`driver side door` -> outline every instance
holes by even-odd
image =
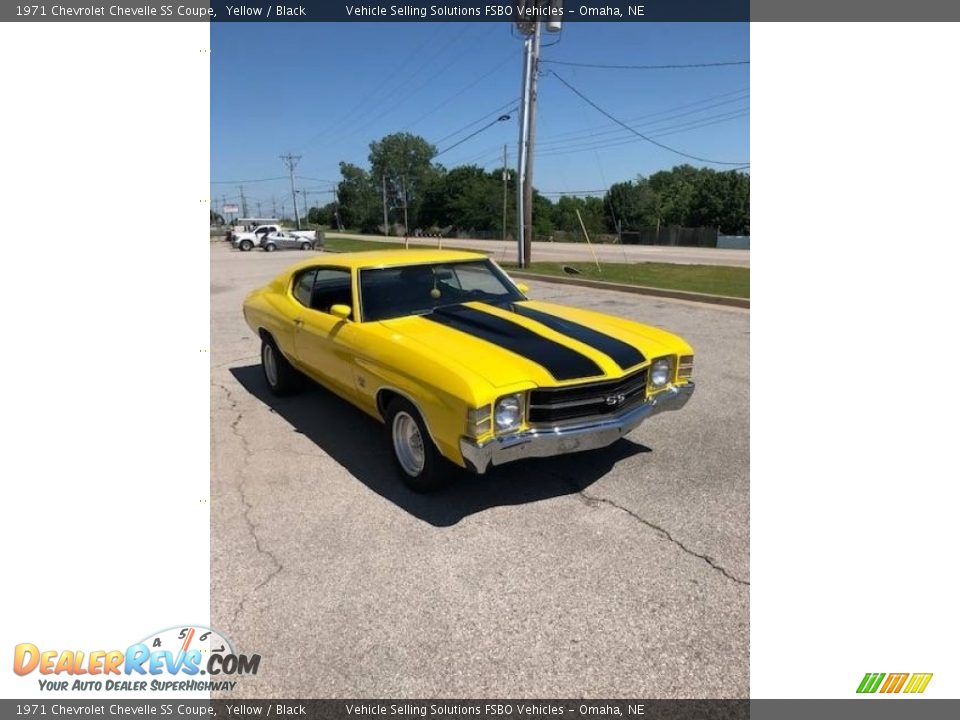
[[[343,319],[330,314],[330,308],[335,304],[343,304],[355,308],[352,293],[351,273],[348,269],[313,267],[303,271],[294,278],[292,290],[297,309],[293,319],[294,327],[294,353],[299,362],[331,389],[349,399],[354,399],[356,394],[353,378],[354,355],[352,342],[355,338],[356,330],[353,318]]]

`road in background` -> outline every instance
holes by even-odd
[[[211,624],[230,636],[241,651],[263,655],[258,675],[243,678],[230,697],[730,697],[749,696],[749,311],[530,281],[532,296],[631,317],[678,332],[695,347],[697,392],[683,411],[659,415],[607,450],[506,465],[481,478],[467,475],[446,492],[427,496],[410,493],[395,474],[382,425],[320,388],[279,400],[268,394],[259,365],[259,341],[242,319],[243,296],[309,253],[242,253],[211,243]]]
[[[533,243],[532,258],[534,262],[589,262],[593,260],[591,248],[601,262],[633,263],[638,262],[655,262],[677,264],[695,264],[749,267],[750,250],[609,244],[561,243],[538,241]],[[517,246],[515,241],[443,238],[442,243],[443,248],[458,249],[484,249],[489,251],[497,261],[516,262]],[[403,238],[374,235],[327,233],[328,237],[346,237],[381,242],[402,242]],[[438,246],[437,238],[418,238],[410,237],[410,245]]]

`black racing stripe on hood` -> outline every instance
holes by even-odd
[[[489,342],[540,365],[559,381],[601,376],[605,373],[592,359],[555,341],[548,339],[525,327],[509,320],[463,305],[436,308],[432,313],[421,317]]]
[[[510,310],[540,323],[559,333],[563,334],[587,345],[609,356],[624,370],[643,362],[646,358],[638,349],[618,339],[600,332],[581,324],[519,304],[514,303],[508,306]]]

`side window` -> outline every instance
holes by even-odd
[[[311,300],[317,274],[317,269],[311,269],[300,274],[294,281],[293,293],[298,302],[307,307],[311,307]]]
[[[310,306],[314,309],[324,312],[329,313],[331,307],[336,304],[341,304],[353,307],[351,283],[351,275],[350,270],[325,268],[319,268],[316,273],[312,302]]]

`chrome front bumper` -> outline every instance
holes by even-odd
[[[684,385],[673,386],[648,399],[643,403],[617,414],[578,424],[563,425],[552,428],[533,428],[514,434],[493,438],[482,443],[466,438],[460,439],[460,449],[468,468],[482,475],[491,465],[499,465],[525,458],[536,457],[546,457],[606,447],[633,430],[649,417],[662,412],[677,410],[685,405],[696,388],[692,381]]]

